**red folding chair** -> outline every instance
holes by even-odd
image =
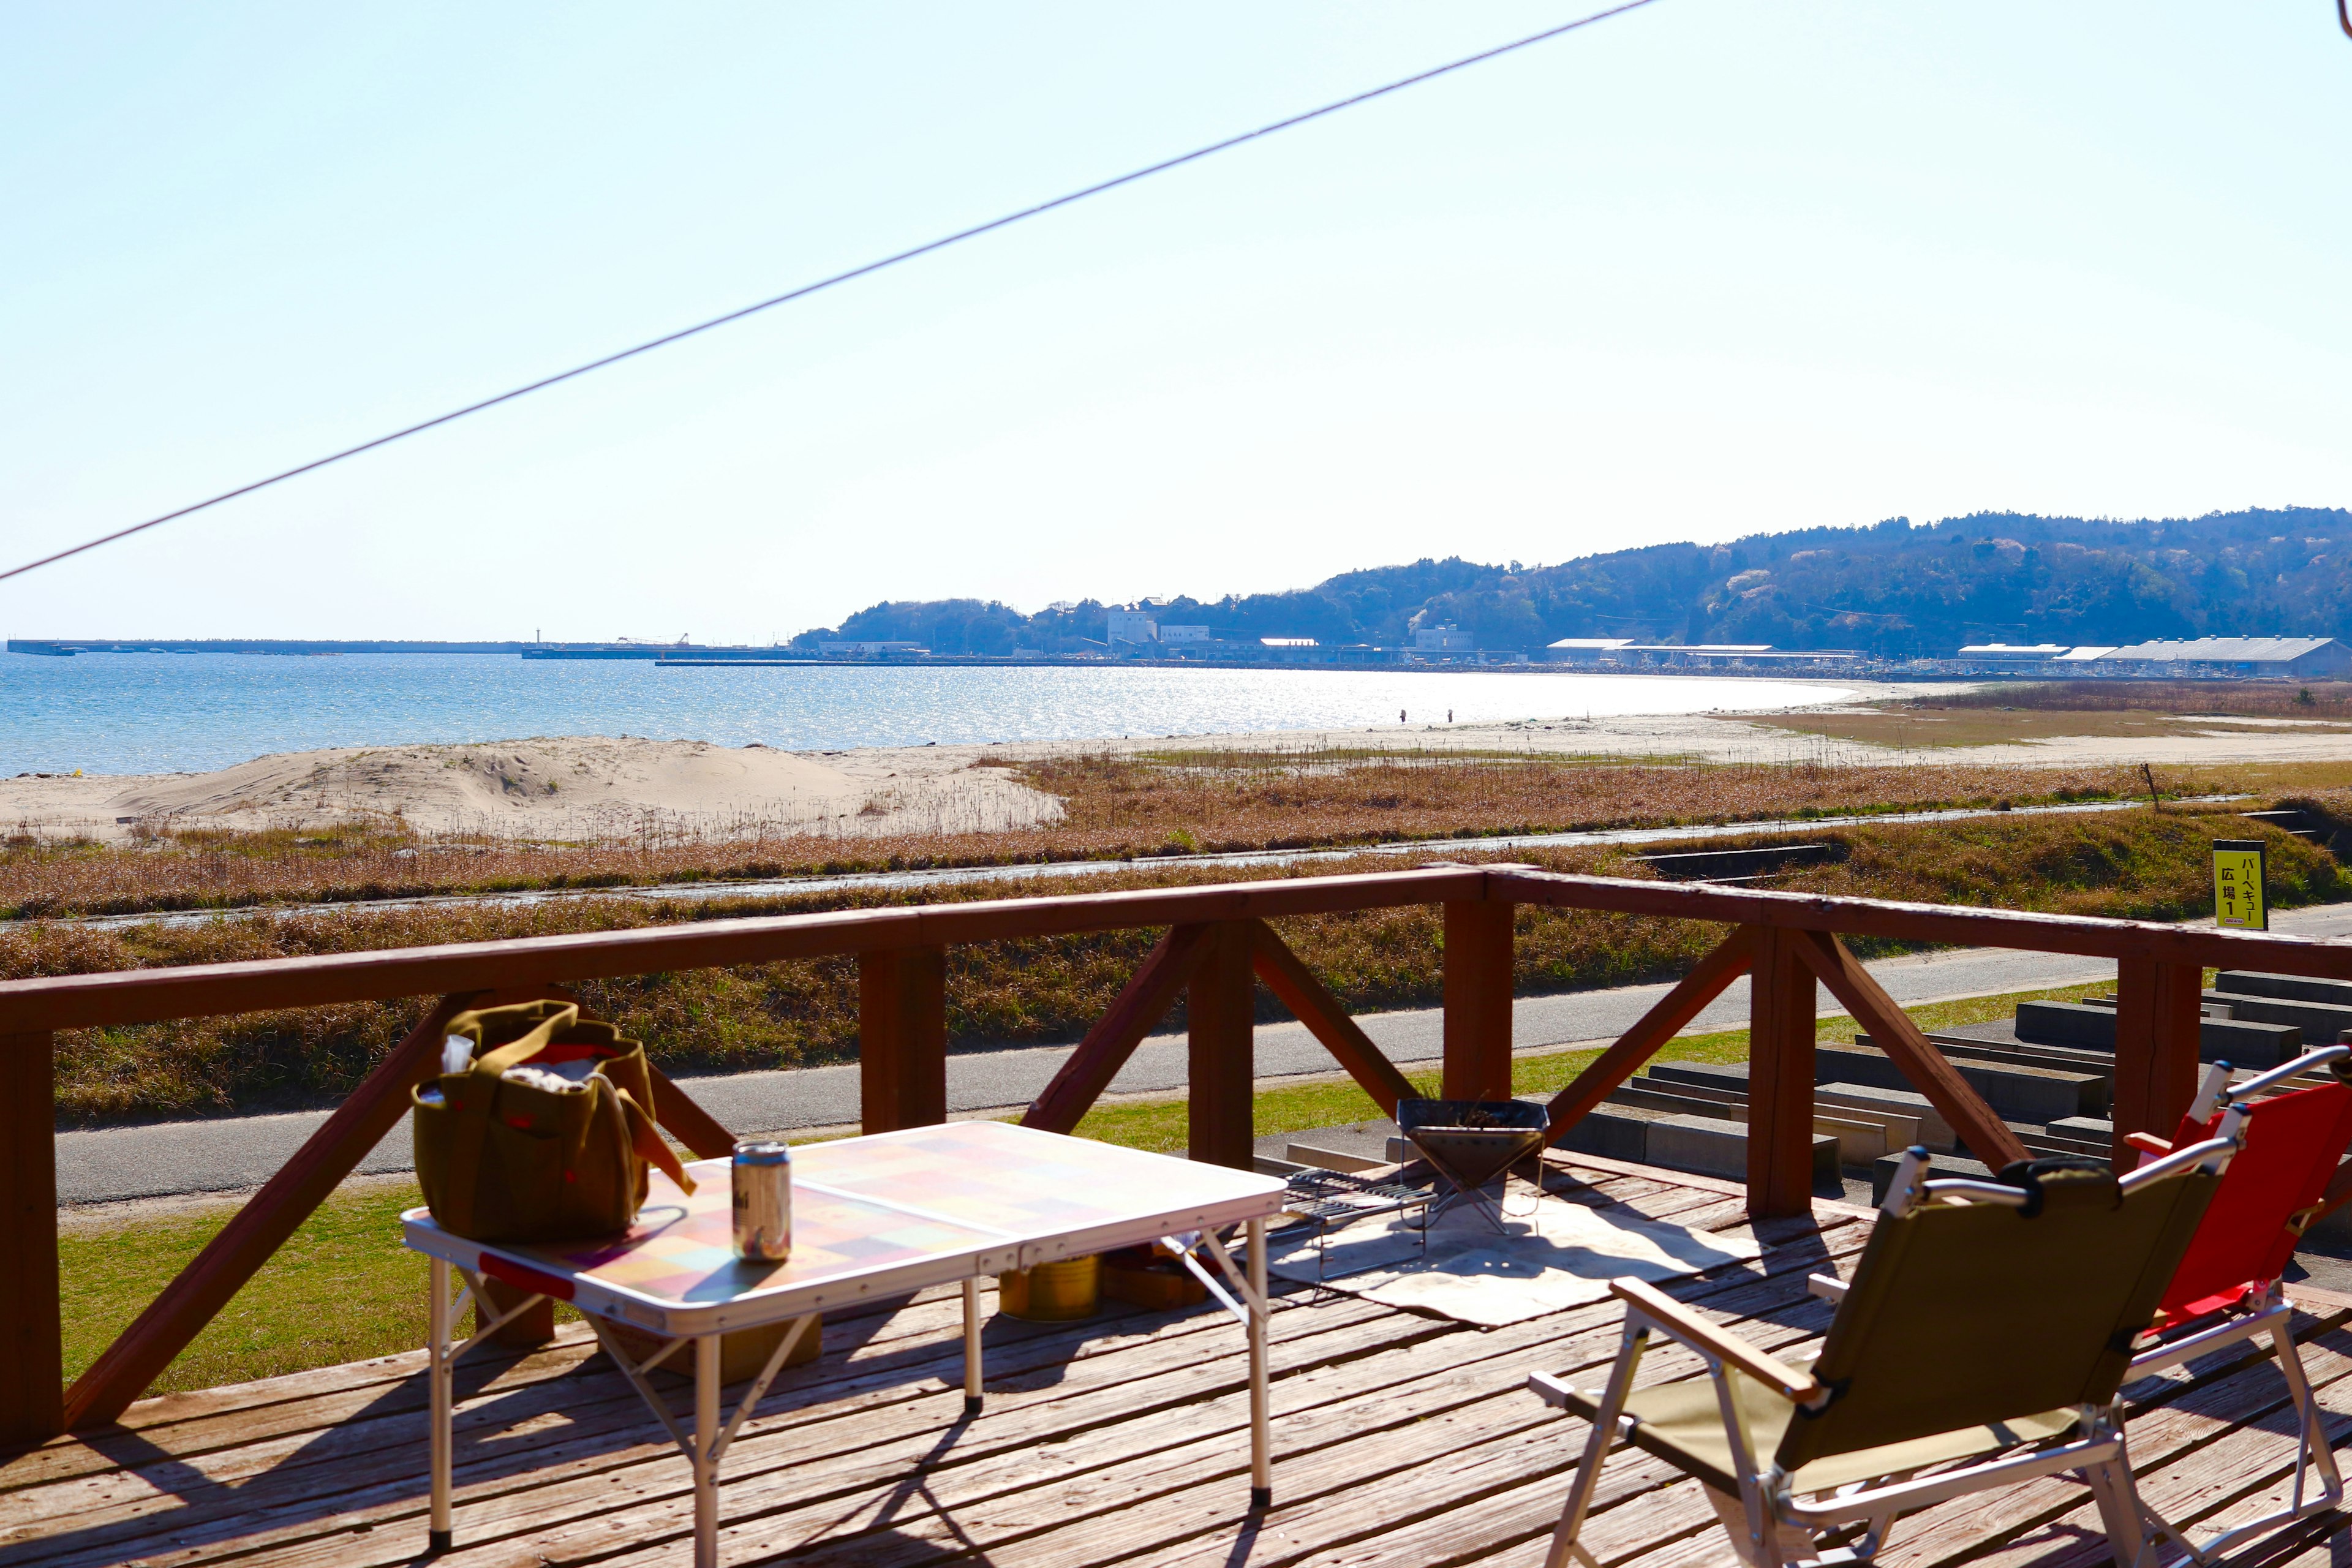
[[[2299,1454],[2288,1507],[2226,1532],[2199,1549],[2166,1521],[2154,1521],[2201,1563],[2250,1537],[2338,1505],[2345,1490],[2294,1342],[2282,1277],[2305,1228],[2330,1206],[2324,1196],[2352,1141],[2352,1047],[2337,1045],[2314,1052],[2232,1087],[2227,1064],[2215,1064],[2172,1142],[2133,1133],[2133,1144],[2152,1156],[2209,1138],[2232,1107],[2246,1115],[2245,1145],[2228,1169],[2160,1304],[2159,1317],[2134,1357],[2131,1374],[2139,1377],[2265,1334],[2271,1339],[2296,1414]],[[2335,1079],[2319,1086],[2271,1093],[2294,1079],[2313,1072]],[[2306,1472],[2316,1469],[2319,1492],[2306,1496]]]

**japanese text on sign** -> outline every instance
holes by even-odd
[[[2216,841],[2213,849],[2216,923],[2224,929],[2267,930],[2264,845],[2260,841]]]

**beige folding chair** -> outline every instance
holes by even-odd
[[[1594,1424],[1551,1545],[1547,1568],[1599,1567],[1578,1541],[1607,1452],[1620,1436],[1704,1482],[1740,1557],[1755,1568],[1865,1561],[1880,1548],[1897,1516],[1963,1495],[2074,1470],[2090,1485],[2121,1568],[2139,1568],[2151,1558],[2115,1399],[2132,1353],[2239,1143],[2237,1119],[2225,1116],[2221,1132],[2118,1180],[2104,1163],[2066,1157],[2012,1165],[1999,1181],[1926,1180],[1927,1151],[1908,1151],[1849,1287],[1824,1279],[1822,1292],[1843,1297],[1818,1357],[1805,1366],[1770,1356],[1640,1281],[1618,1280],[1612,1290],[1627,1304],[1621,1349],[1605,1388],[1589,1394],[1548,1373],[1529,1378],[1530,1391]],[[1706,1364],[1707,1376],[1636,1389],[1633,1382],[1646,1344],[1659,1333],[1693,1349]]]

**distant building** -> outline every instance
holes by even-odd
[[[923,644],[908,640],[866,640],[863,641],[823,641],[818,644],[819,654],[825,657],[866,657],[902,653],[924,653],[929,650]]]
[[[1159,630],[1156,620],[1150,616],[1132,607],[1111,607],[1108,613],[1107,642],[1112,645],[1152,643],[1159,640]]]
[[[2084,646],[2072,647],[2053,657],[2053,662],[2063,664],[2082,664],[2103,659],[2117,651],[2113,646]]]
[[[2039,663],[2056,658],[2071,651],[2065,645],[2047,644],[2027,645],[2010,645],[2001,643],[1962,646],[1957,656],[1960,660],[1982,663]]]
[[[1473,634],[1462,632],[1454,625],[1417,628],[1414,634],[1415,651],[1473,651],[1476,646]]]
[[[1157,626],[1157,640],[1164,645],[1208,643],[1214,640],[1212,628],[1204,625],[1180,625],[1167,624]]]
[[[1782,652],[1769,645],[1658,645],[1629,644],[1622,651],[1632,663],[1668,665],[1705,665],[1792,659],[1848,658],[1855,657],[1847,653]]]
[[[2153,673],[2160,666],[2184,666],[2207,673],[2279,677],[2311,677],[2341,675],[2352,668],[2352,648],[2328,637],[2208,637],[2196,639],[2151,641],[2116,647],[2096,661],[2098,665]]]
[[[1547,653],[1551,658],[1563,660],[1583,662],[1601,660],[1620,655],[1633,646],[1633,638],[1562,638],[1548,645]]]

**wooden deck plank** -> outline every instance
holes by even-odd
[[[2279,1504],[2264,1499],[2282,1489],[2295,1447],[2283,1383],[2267,1362],[2199,1389],[2203,1409],[2160,1410],[2130,1424],[2137,1482],[2144,1502],[2199,1541],[2234,1521],[2253,1519]],[[2084,1504],[2082,1488],[2062,1489],[2075,1505],[2022,1534],[1994,1545],[1981,1540],[1950,1555],[1977,1568],[2093,1568],[2110,1560],[2095,1507]],[[2352,1362],[2342,1352],[2352,1347],[2352,1339],[2339,1332],[2328,1336],[2332,1348],[2305,1345],[2305,1360],[2329,1420],[2331,1443],[2340,1446],[2352,1432]]]
[[[961,1348],[954,1297],[922,1299],[854,1329],[814,1366],[791,1373],[730,1453],[721,1513],[740,1562],[789,1551],[811,1563],[928,1563],[953,1556],[1082,1567],[1138,1558],[1297,1564],[1380,1560],[1383,1543],[1423,1542],[1454,1563],[1541,1544],[1580,1448],[1580,1434],[1523,1391],[1528,1371],[1600,1368],[1616,1351],[1618,1308],[1609,1301],[1491,1331],[1344,1297],[1299,1290],[1286,1295],[1274,1335],[1277,1507],[1244,1541],[1245,1398],[1239,1333],[1217,1312],[992,1328],[990,1408],[976,1423],[961,1419]],[[423,1358],[419,1353],[143,1404],[102,1441],[45,1446],[0,1469],[0,1562],[89,1568],[129,1561],[384,1568],[412,1561],[424,1542]],[[687,1469],[615,1374],[593,1364],[577,1327],[549,1351],[484,1366],[491,1389],[461,1413],[457,1541],[448,1566],[686,1561]],[[1845,1205],[1822,1205],[1820,1219],[1765,1222],[1766,1258],[1672,1287],[1708,1316],[1778,1349],[1817,1336],[1829,1310],[1804,1294],[1803,1274],[1848,1266],[1868,1229]],[[1714,1521],[1696,1489],[1632,1454],[1615,1458],[1592,1529],[1627,1560],[1664,1551]],[[1722,1232],[1746,1228],[1736,1186],[1578,1169],[1560,1195]],[[1664,1352],[1645,1362],[1644,1383],[1696,1370]]]
[[[1549,1413],[1518,1390],[1528,1366],[1528,1343],[1571,1331],[1561,1320],[1581,1316],[1591,1360],[1614,1352],[1614,1304],[1486,1334],[1446,1324],[1447,1337],[1434,1342],[1425,1340],[1350,1366],[1318,1366],[1276,1384],[1277,1454],[1297,1450],[1304,1428],[1299,1406],[1360,1386],[1373,1391],[1375,1417],[1401,1374],[1458,1345],[1466,1355],[1492,1363],[1493,1386],[1455,1389],[1457,1403],[1504,1394],[1507,1409],[1524,1411],[1528,1423],[1550,1419]],[[734,1531],[747,1550],[772,1552],[792,1549],[807,1510],[793,1507],[806,1485],[803,1466],[788,1458],[755,1479],[739,1477],[730,1482],[723,1512],[754,1511],[772,1501],[785,1510]],[[894,1512],[893,1528],[922,1539],[919,1515],[940,1515],[945,1497],[963,1497],[962,1480],[951,1473],[961,1447],[925,1479],[930,1507]],[[1202,1487],[1220,1519],[1235,1514],[1242,1494],[1230,1478],[1240,1475],[1246,1451],[1229,1439],[1209,1468],[1229,1479]],[[989,1540],[990,1532],[972,1514],[958,1511],[940,1531],[941,1541],[926,1541],[913,1550],[936,1556],[949,1540]],[[656,1519],[646,1518],[633,1531],[640,1540],[660,1530],[682,1531],[686,1521],[684,1494],[676,1488]],[[1118,1441],[1112,1434],[1088,1434],[1087,1450],[1102,1460],[1118,1457]],[[1171,1412],[1143,1441],[1164,1447],[1183,1412]],[[1300,1483],[1288,1458],[1277,1459],[1277,1485],[1286,1496]],[[1167,1533],[1171,1505],[1164,1500],[1150,1506],[1151,1530]],[[1228,1430],[1238,1435],[1241,1407],[1236,1386],[1222,1418]],[[1184,1478],[1158,1472],[1146,1461],[1150,1484],[1162,1490]],[[1362,1425],[1351,1418],[1325,1423],[1334,1436],[1346,1436]],[[1063,1502],[1045,1521],[1060,1524],[1069,1517],[1067,1489]],[[545,1534],[534,1534],[530,1545],[545,1555],[551,1543]],[[1132,1535],[1132,1524],[1123,1521],[1113,1527],[1113,1538]],[[1036,1542],[1026,1542],[1024,1559],[1042,1550]],[[1013,1510],[1017,1529],[1020,1509],[1034,1505],[1018,1501]],[[838,1530],[837,1510],[824,1516]]]
[[[618,1373],[593,1372],[565,1384],[541,1383],[508,1394],[488,1407],[462,1408],[458,1460],[460,1515],[481,1500],[533,1495],[553,1481],[587,1477],[585,1508],[611,1507],[614,1471],[634,1463],[668,1463],[674,1454]],[[789,1427],[809,1443],[829,1441],[808,1434],[849,1417],[859,1417],[855,1439],[831,1438],[842,1453],[946,1427],[961,1409],[961,1336],[911,1363],[876,1367],[850,1363],[807,1382],[781,1385],[762,1409],[760,1428]],[[1086,1336],[1102,1324],[1060,1325],[1055,1333],[1027,1333],[1010,1353],[991,1346],[1009,1383],[1048,1374],[1076,1388],[1110,1388],[1202,1360],[1185,1342],[1230,1321],[1200,1310],[1160,1322],[1156,1331],[1121,1332],[1090,1354]],[[205,1539],[227,1554],[281,1522],[297,1536],[319,1533],[309,1477],[284,1476],[274,1488],[257,1481],[224,1489],[217,1517],[208,1527],[168,1510],[139,1511],[111,1527],[75,1521],[82,1550],[58,1561],[102,1563],[109,1552],[128,1552],[150,1533],[167,1531],[179,1542],[182,1563],[199,1560],[188,1548]],[[347,1438],[359,1447],[336,1468],[341,1516],[374,1526],[404,1513],[421,1517],[424,1429],[412,1415],[393,1433],[362,1433]],[[1316,1325],[1328,1333],[1360,1332],[1396,1315],[1384,1309],[1348,1301]],[[560,1422],[558,1441],[521,1444],[509,1431],[543,1426]],[[1292,1353],[1306,1356],[1331,1353],[1320,1332],[1296,1337]],[[686,1415],[689,1396],[682,1385],[667,1392],[673,1414]],[[754,1426],[747,1426],[740,1455],[755,1454]],[[1155,1347],[1166,1353],[1141,1358],[1118,1352]],[[757,1460],[739,1457],[730,1475]],[[385,1546],[399,1562],[409,1553]]]
[[[2169,1467],[2193,1470],[2201,1461],[2200,1451],[2241,1422],[2262,1419],[2285,1404],[2285,1384],[2270,1361],[2259,1359],[2169,1394],[2162,1404],[2126,1403],[2126,1431],[2135,1469],[2158,1492]],[[1915,1515],[1898,1527],[1880,1560],[1885,1568],[1928,1568],[1990,1558],[1996,1545],[2025,1538],[2077,1512],[2085,1495],[2079,1484],[2065,1477],[2053,1477],[1996,1492],[1975,1494]],[[2315,1383],[2332,1384],[2352,1374],[2352,1340],[2330,1333],[2305,1346],[2305,1363]]]
[[[68,1436],[0,1458],[0,1493],[81,1473],[114,1468],[116,1461],[90,1444],[134,1432],[156,1451],[185,1458],[269,1431],[289,1434],[333,1427],[387,1387],[413,1384],[421,1401],[422,1349],[256,1382],[156,1396],[133,1405],[115,1427],[86,1436]],[[898,1339],[961,1336],[961,1292],[946,1287],[897,1301],[866,1302],[827,1316],[826,1341],[877,1348]],[[563,1324],[551,1346],[520,1358],[491,1346],[477,1352],[460,1365],[460,1379],[488,1380],[493,1367],[507,1384],[564,1375],[593,1352],[593,1337],[583,1323]],[[993,1299],[993,1282],[983,1282],[983,1304]],[[1020,1325],[1022,1331],[1051,1331],[1051,1325]],[[1107,1310],[1115,1316],[1131,1310],[1113,1303]],[[352,1403],[332,1403],[340,1395],[357,1395]]]
[[[1517,1452],[1544,1454],[1538,1468],[1555,1469],[1574,1463],[1574,1444],[1526,1444],[1523,1435],[1556,1424],[1559,1418],[1523,1392],[1527,1371],[1565,1360],[1581,1368],[1600,1365],[1616,1352],[1617,1308],[1612,1302],[1503,1331],[1470,1332],[1403,1352],[1420,1383],[1387,1383],[1368,1399],[1364,1419],[1347,1406],[1325,1412],[1325,1428],[1349,1442],[1377,1421],[1412,1428],[1404,1447],[1387,1437],[1354,1447],[1339,1461],[1349,1468],[1324,1489],[1308,1545],[1323,1544],[1363,1529],[1364,1500],[1338,1488],[1413,1468],[1408,1496],[1424,1496],[1432,1484],[1423,1470],[1444,1447],[1427,1441],[1426,1426],[1474,1407],[1480,1421],[1505,1421],[1515,1434]],[[1131,1560],[1139,1564],[1225,1558],[1239,1546],[1234,1534],[1248,1528],[1232,1477],[1241,1473],[1241,1454],[1227,1448],[1219,1472],[1228,1478],[1186,1496],[1162,1497],[1132,1514],[1064,1526],[1052,1540],[1023,1540],[1018,1555],[1023,1562],[1096,1562],[1115,1543],[1138,1538],[1181,1539],[1222,1521],[1228,1527],[1196,1550],[1181,1545]],[[1277,1509],[1249,1542],[1252,1564],[1286,1561],[1266,1531],[1297,1524],[1327,1469],[1300,1466],[1292,1455],[1311,1446],[1307,1431],[1317,1424],[1294,1408],[1306,1390],[1286,1383],[1276,1384]],[[959,1512],[929,1532],[919,1531],[918,1554],[948,1549],[950,1522],[956,1540],[982,1553],[1005,1544],[984,1520]],[[1761,1304],[1781,1310],[1823,1308],[1802,1296],[1801,1272],[1811,1259],[1789,1266]],[[1457,1347],[1474,1359],[1462,1368],[1431,1370],[1430,1361]],[[1762,1331],[1775,1344],[1800,1342],[1817,1326]],[[853,1541],[816,1560],[858,1561],[862,1549]],[[1725,1296],[1759,1293],[1753,1281],[1727,1282]],[[1540,1336],[1570,1334],[1546,1348]]]
[[[187,1454],[149,1448],[146,1462],[128,1465],[86,1443],[84,1456],[117,1464],[116,1482],[136,1489],[152,1474],[176,1479],[196,1474],[219,1482],[297,1459],[328,1463],[383,1443],[383,1421],[408,1421],[424,1409],[424,1352],[406,1355],[407,1379],[363,1408],[345,1408],[339,1396],[326,1403],[341,1420],[303,1419],[284,1431],[274,1420],[242,1436],[209,1440]],[[952,1315],[930,1314],[919,1334],[877,1334],[848,1342],[828,1323],[827,1348],[818,1363],[794,1373],[772,1394],[766,1407],[782,1412],[854,1394],[882,1400],[928,1377],[961,1383],[961,1298]],[[1206,1313],[1175,1314],[1172,1320],[1116,1304],[1106,1315],[1079,1325],[1029,1323],[992,1317],[988,1347],[996,1372],[1012,1374],[1057,1368],[1142,1341],[1215,1327]],[[520,1363],[493,1363],[506,1370],[488,1390],[471,1389],[458,1413],[461,1427],[533,1418],[541,1405],[578,1416],[599,1398],[635,1405],[635,1397],[620,1381],[585,1401],[568,1383],[593,1352],[575,1335],[563,1356],[537,1356]],[[101,1435],[97,1440],[114,1453],[142,1451]],[[214,1413],[206,1421],[230,1422],[229,1413]],[[517,1366],[534,1369],[529,1378],[514,1375]],[[273,1401],[262,1408],[272,1415],[284,1407]],[[496,1404],[481,1405],[485,1391]]]

